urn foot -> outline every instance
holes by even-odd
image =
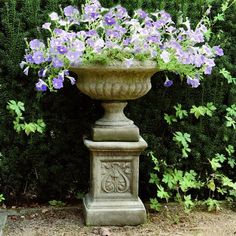
[[[107,102],[102,102],[102,106],[103,106],[105,112],[103,117],[95,122],[95,124],[92,128],[91,132],[92,136],[92,140],[97,141],[138,141],[139,139],[139,128],[135,125],[134,125],[133,121],[127,118],[124,113],[124,108],[126,107],[127,103],[128,102],[122,101],[105,101]]]

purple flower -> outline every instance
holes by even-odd
[[[90,5],[86,4],[84,10],[85,14],[84,16],[85,20],[95,20],[97,19],[99,15],[97,11],[100,6],[96,5],[97,4]]]
[[[127,38],[123,40],[123,44],[124,46],[128,46],[131,42],[131,38]]]
[[[53,86],[55,89],[61,89],[63,86],[63,78],[60,77],[60,76],[57,78],[55,78],[52,80]]]
[[[204,64],[204,60],[206,58],[202,55],[198,54],[194,56],[194,63],[196,67],[200,67]]]
[[[65,16],[70,17],[79,12],[78,11],[78,10],[72,6],[71,5],[64,8],[64,12]]]
[[[126,9],[126,8],[123,7],[119,5],[115,7],[116,11],[116,16],[118,19],[122,19],[123,18],[128,17],[128,13]]]
[[[62,44],[62,40],[60,39],[51,39],[50,45],[52,46],[50,47],[57,47],[61,45]]]
[[[148,36],[147,39],[148,42],[151,43],[156,43],[160,44],[161,42],[160,43],[160,38],[157,36]]]
[[[143,19],[147,17],[148,15],[146,12],[141,9],[138,9],[136,12],[138,16],[139,17]]]
[[[107,13],[104,17],[105,23],[110,26],[115,24],[116,22],[116,21],[110,13]]]
[[[173,85],[173,81],[168,79],[168,77],[164,83],[164,86],[167,87],[171,87]]]
[[[163,10],[159,12],[161,13],[160,14],[162,19],[165,23],[165,24],[171,22],[171,18],[170,14],[166,12]]]
[[[160,56],[162,60],[166,63],[168,63],[170,60],[169,56],[170,56],[169,52],[168,52],[165,50],[164,49]]]
[[[120,38],[121,36],[119,32],[115,30],[111,29],[108,29],[106,32],[106,36],[107,36],[114,39],[116,38]]]
[[[32,50],[36,50],[44,47],[45,45],[37,39],[33,39],[35,40],[31,40],[29,44],[29,45]]]
[[[204,74],[209,75],[212,73],[212,67],[209,66],[205,68],[204,73]]]
[[[46,91],[47,90],[47,86],[45,82],[41,79],[40,78],[36,84],[36,90],[39,91]]]
[[[163,28],[161,27],[165,26],[166,22],[164,20],[160,19],[160,20],[155,21],[157,22],[153,22],[153,25],[158,29]]]
[[[68,49],[64,46],[58,46],[57,49],[60,54],[64,54],[67,53]]]
[[[206,65],[210,67],[214,67],[215,65],[214,59],[204,58],[204,61]]]
[[[90,30],[86,32],[86,34],[88,37],[95,36],[97,35],[97,31],[95,30]]]
[[[81,55],[82,53],[85,49],[85,43],[82,41],[77,39],[73,42],[73,46],[77,51],[81,52]]]
[[[66,56],[70,61],[71,62],[73,63],[74,62],[78,60],[80,56],[80,52],[76,52],[78,51],[74,52],[71,51],[67,53]]]
[[[56,68],[60,68],[64,66],[63,60],[62,62],[60,59],[56,57],[52,59],[53,67]]]
[[[31,54],[26,54],[28,55],[25,55],[26,62],[30,63],[34,63],[34,62],[33,58]]]
[[[190,40],[194,42],[199,43],[204,42],[204,36],[201,30],[200,29],[196,29],[195,31],[191,30],[188,30],[187,34]]]
[[[56,29],[55,28],[53,32],[58,35],[60,35],[64,33],[65,31],[61,29],[57,28]]]
[[[187,76],[187,84],[192,86],[192,88],[197,88],[200,84],[200,82],[197,76],[193,79],[191,77]]]
[[[94,50],[98,52],[99,50],[100,52],[101,48],[103,48],[105,44],[104,40],[103,39],[99,39],[95,41],[94,44]]]
[[[43,68],[38,71],[38,76],[41,77],[46,77],[46,75],[47,69],[43,69]]]
[[[34,53],[32,57],[34,61],[35,64],[40,64],[44,62],[45,61],[44,58],[43,53],[39,51],[38,51]]]
[[[224,54],[222,47],[221,49],[220,46],[214,46],[213,48],[215,52],[215,54],[219,56],[223,56]]]

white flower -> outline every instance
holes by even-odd
[[[165,50],[164,49],[160,56],[166,64],[167,63],[170,61],[169,54],[170,56],[169,52],[168,52]]]
[[[125,65],[128,69],[129,68],[134,64],[134,59],[132,58],[128,59],[126,58],[124,59],[125,63]]]
[[[23,60],[20,64],[20,67],[22,70],[27,63],[24,61]]]
[[[53,13],[49,14],[49,16],[52,21],[57,21],[59,18],[58,14],[55,12],[51,12]]]
[[[49,22],[45,23],[42,25],[43,30],[44,29],[50,30],[51,23],[47,23]]]
[[[65,26],[67,23],[67,22],[63,20],[59,20],[58,22],[61,26]]]

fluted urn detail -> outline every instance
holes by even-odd
[[[99,65],[77,66],[72,66],[70,70],[74,72],[78,75],[77,86],[81,92],[87,95],[93,99],[100,100],[102,101],[102,105],[105,111],[104,116],[96,122],[92,129],[92,138],[96,141],[102,141],[110,140],[117,141],[121,140],[130,141],[138,141],[139,137],[139,131],[138,127],[134,125],[132,120],[128,119],[123,112],[128,100],[133,100],[144,96],[151,88],[151,77],[157,70],[156,63],[152,62],[148,62],[142,63],[138,62],[128,68],[124,63],[118,63],[110,65]]]

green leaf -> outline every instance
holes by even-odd
[[[177,120],[173,115],[169,115],[165,113],[164,115],[164,119],[167,123],[167,124],[171,125],[173,122],[177,122]]]
[[[225,149],[227,152],[230,157],[235,151],[234,147],[232,145],[228,145]]]
[[[11,101],[8,101],[7,109],[14,112],[17,116],[22,116],[22,111],[25,111],[24,104],[25,103],[19,102],[21,101],[17,102],[13,100],[9,100]]]
[[[236,124],[235,120],[228,116],[225,116],[226,120],[227,120],[226,123],[226,127],[233,127],[233,129],[236,129]]]
[[[215,153],[215,158],[221,163],[223,163],[226,159],[226,157],[222,154],[217,153],[216,155]]]
[[[219,211],[221,209],[220,204],[220,202],[211,198],[209,198],[202,204],[206,204],[208,207],[208,211],[214,211],[212,210]]]
[[[150,201],[150,208],[156,210],[156,211],[160,211],[161,209],[161,205],[156,198],[151,198]]]
[[[155,185],[159,184],[159,179],[157,175],[158,174],[150,173],[150,178],[149,183],[153,184],[157,184]]]
[[[236,163],[235,160],[229,157],[228,159],[228,163],[232,169],[233,168],[234,168]]]
[[[229,71],[228,71],[224,68],[220,70],[220,75],[221,73],[226,80],[227,80],[228,84],[232,84],[230,83],[235,84],[236,84],[236,78],[232,77]]]
[[[167,173],[163,175],[163,177],[162,182],[166,183],[168,187],[168,188],[173,189],[177,183],[173,177],[171,173]]]
[[[210,163],[213,170],[215,171],[219,168],[221,168],[221,164],[220,164],[218,159],[214,158],[211,160],[209,160]]]
[[[166,199],[167,202],[170,196],[168,192],[166,192],[162,186],[158,186],[157,195],[158,197],[162,199]]]
[[[206,111],[205,107],[201,106],[197,107],[195,105],[193,106],[192,107],[190,111],[191,114],[195,114],[194,115],[197,119],[201,116],[204,116],[206,112]]]
[[[179,119],[183,119],[183,118],[188,116],[188,115],[187,111],[182,109],[182,105],[180,104],[176,104],[178,105],[174,106],[174,108],[176,111],[176,117],[181,118]]]
[[[34,123],[25,123],[24,126],[25,133],[28,135],[33,132],[34,134],[36,130],[36,127]]]
[[[214,22],[220,21],[224,21],[225,17],[224,19],[224,13],[218,13],[214,18]]]
[[[191,210],[194,206],[195,205],[191,198],[191,195],[186,195],[188,196],[184,195],[184,203],[185,211],[188,212],[190,211],[188,210]]]
[[[215,183],[213,179],[211,179],[207,184],[207,186],[210,190],[214,192],[216,188]]]

